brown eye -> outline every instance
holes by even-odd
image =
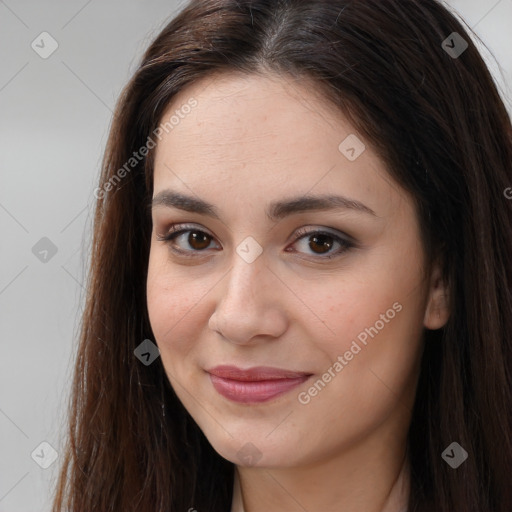
[[[294,245],[299,245],[303,242],[303,250],[297,251],[302,253],[305,252],[313,257],[317,256],[317,259],[329,259],[340,256],[351,248],[355,247],[355,243],[342,237],[330,232],[314,230],[308,231],[300,230],[296,233]],[[158,240],[166,242],[169,246],[170,250],[180,255],[191,257],[201,256],[200,252],[205,252],[210,247],[213,237],[204,231],[191,226],[175,226],[169,227],[169,232],[165,235],[157,235]],[[332,251],[336,245],[340,247],[336,250]]]
[[[187,239],[187,243],[195,250],[202,250],[207,248],[210,243],[211,238],[206,233],[199,231],[189,231],[189,235]]]
[[[194,256],[194,253],[198,253],[207,250],[214,238],[207,233],[192,226],[181,226],[181,230],[179,226],[171,226],[171,227],[166,235],[157,235],[157,240],[166,242],[171,250],[179,254]]]
[[[322,234],[318,235],[312,235],[309,239],[309,247],[315,252],[317,252],[317,248],[321,249],[318,252],[321,254],[328,252],[332,248],[334,244],[334,237],[325,235]]]
[[[341,255],[353,247],[355,247],[355,243],[345,239],[333,233],[324,231],[312,230],[308,231],[301,229],[296,233],[294,245],[298,245],[303,244],[303,250],[299,251],[308,253],[313,256],[317,255],[321,259],[330,259]],[[331,251],[335,245],[339,245],[339,250]]]

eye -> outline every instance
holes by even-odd
[[[166,242],[173,252],[193,257],[191,253],[203,251],[208,248],[213,237],[204,231],[198,229],[193,226],[181,225],[172,225],[166,235],[157,235],[157,240]],[[180,239],[193,250],[176,247],[176,240]],[[183,236],[188,233],[188,236]]]
[[[306,230],[302,228],[295,233],[295,243],[303,241],[303,246],[313,251],[314,255],[318,256],[322,259],[330,259],[339,256],[355,246],[356,244],[335,234],[327,231],[317,230]],[[337,243],[339,247],[336,251],[329,252]]]
[[[214,237],[206,232],[189,225],[172,225],[169,229],[168,233],[164,235],[157,235],[157,240],[162,241],[167,243],[173,252],[190,257],[201,256],[197,254],[208,249]],[[333,233],[321,230],[306,230],[302,228],[295,233],[294,245],[303,240],[308,243],[303,245],[321,259],[330,259],[340,255],[355,246],[355,243]],[[182,244],[189,245],[185,249],[176,242],[181,240]],[[336,251],[331,251],[336,244],[340,247]],[[287,252],[291,252],[287,248]]]

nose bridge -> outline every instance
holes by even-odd
[[[230,271],[225,277],[226,280],[221,288],[221,294],[218,299],[215,310],[210,319],[210,328],[217,331],[230,341],[243,344],[258,335],[265,335],[278,336],[285,324],[284,319],[280,317],[279,312],[267,310],[276,306],[274,300],[269,300],[272,293],[272,288],[269,284],[269,279],[273,278],[272,273],[267,266],[263,253],[250,262],[238,254],[233,254],[233,260]]]
[[[253,310],[258,308],[257,302],[261,300],[267,278],[265,274],[269,272],[266,266],[263,253],[253,260],[247,260],[238,254],[239,247],[236,254],[234,254],[231,269],[227,276],[227,282],[223,299],[224,304],[244,309],[249,307]]]

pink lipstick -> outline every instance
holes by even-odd
[[[221,365],[207,370],[210,375],[211,382],[218,393],[233,401],[241,403],[259,403],[267,401],[291,390],[306,381],[312,374],[271,367],[255,367],[243,370],[234,366]]]

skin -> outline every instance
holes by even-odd
[[[445,300],[446,290],[436,266],[428,276],[413,199],[390,178],[384,163],[361,136],[367,149],[353,162],[337,149],[341,142],[356,131],[349,121],[315,93],[314,84],[281,76],[226,74],[207,78],[179,92],[163,116],[164,121],[193,96],[198,105],[158,142],[155,156],[153,197],[167,189],[201,198],[217,207],[220,219],[159,204],[152,208],[153,225],[147,283],[147,299],[151,325],[166,373],[176,393],[218,454],[236,464],[246,512],[314,510],[353,512],[390,510],[391,497],[407,485],[406,439],[418,375],[424,329],[438,329],[446,323],[449,312]],[[313,373],[313,377],[301,386],[262,404],[236,404],[217,393],[204,369],[227,363],[243,368],[263,365]],[[348,209],[304,211],[271,222],[264,212],[269,203],[305,194],[316,195],[338,193],[371,207],[375,215]],[[350,347],[359,334],[377,322],[396,302],[403,307],[348,363],[307,405],[298,400]],[[332,258],[343,246],[331,237],[316,243],[310,233],[321,230],[355,239],[356,245]],[[235,250],[250,235],[264,251],[249,264]],[[188,232],[168,242],[160,240],[173,224],[207,234],[191,245]],[[255,446],[260,459],[248,466],[237,453],[247,442]],[[303,226],[309,233],[295,241],[294,233]],[[173,254],[172,246],[188,252],[189,256]]]

